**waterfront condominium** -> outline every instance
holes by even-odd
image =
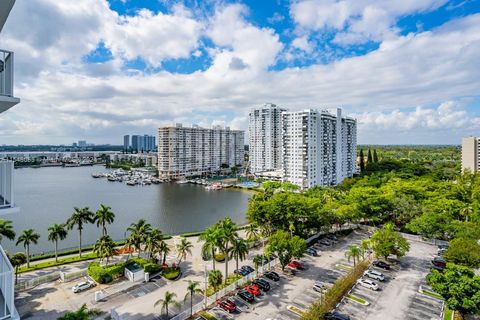
[[[476,137],[468,137],[462,139],[462,172],[468,170],[473,173],[479,172],[480,168],[480,138]]]
[[[147,134],[143,135],[132,135],[131,138],[131,142],[130,146],[132,152],[151,152],[155,150],[155,136],[151,135],[145,135]],[[125,136],[124,137],[124,148],[125,146],[125,139],[129,136],[127,135]]]
[[[180,124],[173,126],[166,126],[158,129],[158,169],[160,177],[172,179],[180,179],[185,177],[206,175],[218,172],[223,168],[230,168],[236,166],[243,166],[244,162],[244,131],[232,130],[228,127],[223,128],[219,126],[215,126],[211,128],[202,128],[196,125],[189,127],[185,127]]]
[[[337,109],[336,115],[325,111],[309,110],[282,113],[282,125],[283,181],[292,183],[304,189],[316,186],[322,186],[335,185],[356,173],[356,120],[348,117],[342,117],[341,109]]]
[[[14,304],[14,275],[13,268],[1,245],[0,246],[0,319],[20,319]],[[14,53],[6,50],[0,49],[0,114],[4,112],[20,102],[20,99],[14,96],[14,84],[13,80],[14,68]],[[2,161],[0,158],[0,217],[7,215],[15,213],[19,209],[15,206],[13,190],[13,162],[9,161]],[[15,0],[2,0],[0,3],[0,34],[15,2]]]
[[[278,107],[274,104],[268,103],[261,107],[252,109],[249,114],[249,162],[250,172],[254,174],[259,174],[262,172],[280,170],[282,167],[282,136],[281,113],[287,110]]]
[[[128,135],[124,135],[123,140],[123,150],[124,152],[128,152],[130,148],[130,136]]]

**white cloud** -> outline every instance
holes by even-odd
[[[122,18],[110,10],[104,1],[95,1],[95,6],[88,6],[89,0],[78,0],[79,7],[71,11],[67,2],[48,0],[30,0],[37,6],[38,14],[29,19],[30,7],[18,1],[2,34],[3,46],[16,52],[16,93],[23,101],[0,117],[0,140],[4,143],[65,143],[83,137],[95,142],[118,142],[125,132],[155,132],[156,126],[174,122],[196,123],[207,126],[216,121],[246,130],[246,115],[250,107],[269,101],[293,109],[343,106],[346,113],[362,114],[366,122],[378,118],[385,119],[376,126],[383,129],[380,140],[390,131],[396,140],[396,130],[405,131],[404,141],[411,141],[408,130],[397,126],[398,118],[416,130],[421,130],[426,137],[431,130],[436,132],[429,137],[441,143],[439,131],[449,134],[456,129],[454,140],[469,128],[477,128],[480,121],[476,118],[459,127],[442,129],[440,124],[461,123],[468,116],[460,105],[447,103],[433,110],[423,107],[480,96],[480,74],[478,70],[478,53],[480,49],[480,13],[449,22],[437,29],[405,36],[392,35],[382,41],[379,49],[362,56],[347,58],[328,64],[274,71],[270,69],[285,46],[273,29],[259,27],[247,21],[248,11],[243,5],[220,6],[207,21],[197,21],[201,34],[212,39],[213,47],[202,47],[190,38],[174,37],[182,48],[176,54],[196,55],[204,50],[213,58],[206,70],[185,74],[136,72],[127,74],[121,71],[123,57],[140,55],[153,64],[167,56],[150,50],[160,45],[146,36],[145,43],[120,45],[119,36],[132,37],[136,23],[149,26],[149,18],[169,27],[169,19],[194,19],[180,9],[160,18],[150,13],[135,22],[129,21],[128,32],[115,34],[108,28],[125,28],[117,22]],[[103,64],[84,64],[81,58],[93,49],[104,36],[113,34],[111,40],[104,39],[108,46],[115,42],[114,60]],[[372,131],[366,126],[359,133],[362,141]],[[309,44],[307,37],[296,42],[298,48]],[[404,108],[419,106],[413,111],[405,113]],[[345,19],[350,27],[350,12]],[[359,31],[369,29],[367,22]]]
[[[305,0],[293,2],[290,9],[290,14],[298,25],[303,29],[317,31],[324,29],[331,29],[341,32],[336,35],[334,41],[341,44],[363,43],[370,40],[379,41],[390,38],[399,31],[395,27],[396,20],[402,16],[409,14],[433,10],[448,2],[444,0],[360,0]]]

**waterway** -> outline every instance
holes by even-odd
[[[73,212],[73,207],[88,207],[95,212],[101,203],[111,206],[116,216],[114,223],[106,228],[113,239],[119,240],[125,238],[125,230],[131,223],[143,218],[166,234],[175,234],[199,231],[225,217],[231,217],[234,222],[241,224],[246,223],[246,210],[251,193],[233,190],[210,191],[201,186],[187,184],[165,183],[147,186],[130,186],[117,182],[109,182],[105,179],[95,179],[91,177],[91,172],[106,171],[100,166],[86,167],[60,168],[56,167],[35,169],[31,168],[15,169],[14,177],[15,202],[20,209],[19,213],[7,215],[1,218],[12,220],[17,235],[24,229],[33,228],[41,235],[38,245],[31,245],[31,252],[36,254],[53,250],[53,244],[47,240],[48,227],[55,223],[64,223]],[[94,225],[87,225],[83,231],[83,243],[88,244],[94,243],[102,231]],[[59,244],[59,249],[73,248],[78,245],[78,230],[70,230],[68,237]],[[2,244],[8,252],[24,251],[23,247],[16,247],[13,241],[3,239]]]

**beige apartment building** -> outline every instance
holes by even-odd
[[[478,172],[480,168],[480,142],[480,138],[476,137],[468,137],[462,139],[462,172],[468,170],[474,173]]]

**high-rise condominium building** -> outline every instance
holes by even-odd
[[[123,149],[125,152],[129,150],[130,148],[130,136],[128,135],[124,135],[123,140]]]
[[[14,304],[14,275],[13,268],[1,245],[0,246],[0,319],[20,319]],[[20,99],[14,96],[14,84],[13,80],[14,70],[14,53],[6,50],[0,49],[0,114],[4,112],[20,102]],[[13,172],[14,164],[10,161],[5,161],[0,159],[0,217],[8,220],[8,215],[14,214],[19,209],[15,206],[13,188]],[[11,10],[16,0],[2,0],[0,3],[0,32],[1,32]],[[7,217],[2,216],[7,215]]]
[[[180,123],[174,126],[166,126],[158,129],[158,168],[160,177],[165,178],[177,179],[192,176],[199,176],[217,172],[226,167],[243,166],[244,162],[244,131],[232,130],[228,127],[224,128],[215,125],[212,129],[202,128],[195,125],[191,127],[183,127]]]
[[[287,110],[278,107],[274,104],[269,103],[259,108],[252,109],[249,114],[249,150],[250,172],[255,173],[278,170],[282,168],[282,138],[281,113]]]
[[[155,136],[151,135],[145,135],[132,135],[131,140],[131,148],[133,152],[149,152],[154,151],[156,146],[155,141]]]
[[[473,173],[476,173],[480,171],[480,138],[476,137],[468,137],[462,139],[462,172],[467,170]]]
[[[356,120],[348,117],[342,117],[341,109],[337,109],[337,115],[325,111],[309,110],[294,112],[282,112],[283,181],[293,183],[303,189],[319,186],[335,185],[356,173]]]

